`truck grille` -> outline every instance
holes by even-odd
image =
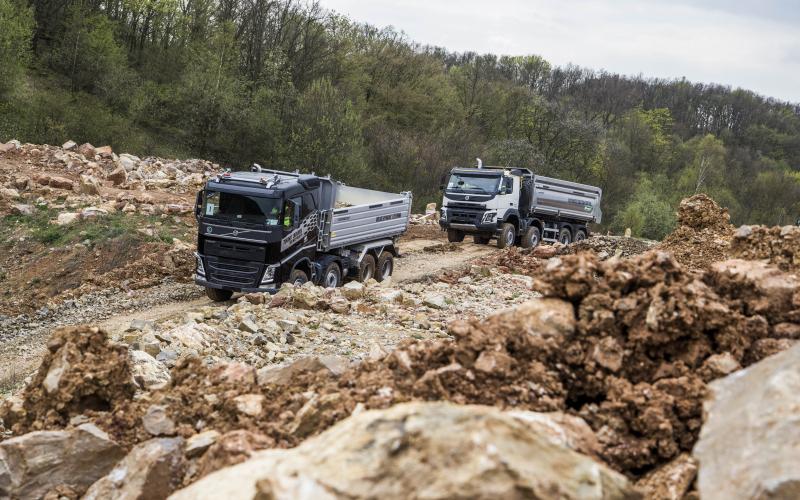
[[[471,211],[454,209],[447,212],[449,222],[455,223],[472,224],[477,224],[481,222],[483,211]]]
[[[211,282],[226,285],[240,287],[258,287],[258,282],[263,272],[263,265],[256,263],[238,260],[222,258],[213,256],[206,256],[207,263],[206,265],[207,279]]]

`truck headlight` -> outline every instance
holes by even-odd
[[[274,282],[277,266],[268,266],[265,271],[261,283],[261,285]]]
[[[205,277],[205,272],[203,263],[202,258],[198,255],[200,254],[195,253],[196,261],[196,273],[198,276]]]
[[[447,211],[444,209],[442,209],[440,213],[440,216],[441,220],[446,220],[447,218]]]
[[[489,223],[494,221],[498,213],[494,212],[488,212],[483,215],[482,220],[483,223]]]

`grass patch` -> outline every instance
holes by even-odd
[[[46,245],[56,247],[81,242],[99,243],[117,238],[124,235],[141,242],[157,241],[171,243],[173,238],[180,236],[182,228],[165,223],[170,218],[162,219],[158,216],[115,212],[108,215],[78,220],[71,224],[60,226],[52,222],[57,218],[59,211],[45,207],[37,207],[32,215],[10,215],[0,219],[0,234],[6,242],[11,234],[16,233],[21,229],[30,237],[36,241]],[[138,230],[147,227],[153,228],[153,236],[142,233]]]

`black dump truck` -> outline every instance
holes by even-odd
[[[412,199],[411,192],[396,194],[346,186],[327,177],[265,169],[255,165],[250,172],[225,172],[211,179],[197,195],[195,211],[199,229],[195,282],[205,288],[208,296],[215,301],[229,300],[234,292],[276,292],[283,283],[303,284],[308,281],[328,287],[340,286],[347,277],[363,281],[372,278],[381,281],[391,276],[398,251],[396,240],[408,227]]]

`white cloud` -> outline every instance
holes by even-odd
[[[360,21],[383,27],[390,25],[407,33],[410,39],[419,43],[441,46],[453,51],[470,51],[517,55],[538,54],[558,65],[570,63],[627,74],[641,74],[648,77],[676,78],[685,77],[693,81],[722,84],[745,88],[780,99],[800,102],[800,60],[797,56],[800,45],[800,30],[795,22],[800,16],[800,7],[791,2],[768,0],[769,8],[761,12],[741,2],[712,0],[685,2],[665,0],[494,0],[490,2],[474,0],[360,0],[321,0],[322,5]]]

